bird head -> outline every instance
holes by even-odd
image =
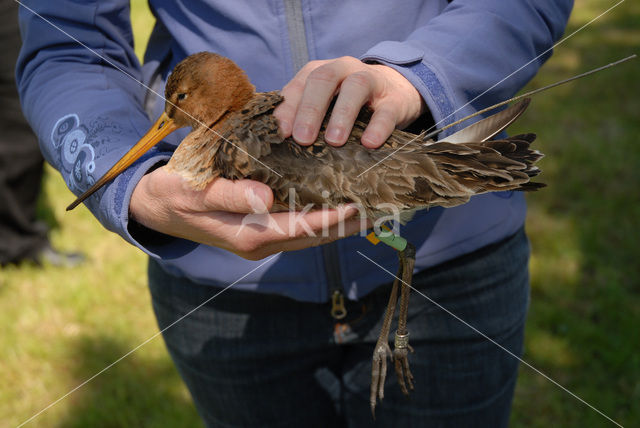
[[[165,107],[164,114],[168,122],[178,128],[188,126],[195,128],[202,126],[213,127],[227,115],[241,109],[253,96],[255,89],[242,69],[231,60],[225,57],[209,52],[201,52],[188,57],[176,65],[167,82],[165,92]]]
[[[241,109],[253,97],[255,89],[242,69],[229,59],[211,52],[202,52],[191,55],[177,64],[167,81],[165,92],[165,108],[163,113],[140,140],[108,171],[90,188],[76,199],[66,210],[70,210],[74,208],[104,185],[116,177],[161,140],[175,130],[187,126],[194,128],[205,127],[212,129],[221,124],[228,115]]]

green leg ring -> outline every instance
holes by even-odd
[[[398,235],[396,235],[390,232],[383,233],[374,235],[382,242],[398,251],[404,251],[407,246],[407,240]]]

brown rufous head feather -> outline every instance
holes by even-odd
[[[165,107],[165,113],[176,122],[177,127],[190,126],[194,128],[204,125],[211,127],[227,113],[239,110],[254,96],[255,89],[242,69],[235,64],[232,60],[210,52],[201,52],[188,57],[176,65],[167,82],[165,93],[166,102]]]

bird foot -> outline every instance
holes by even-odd
[[[397,249],[400,261],[398,273],[393,284],[382,327],[373,355],[372,368],[372,380],[370,394],[370,402],[372,415],[375,419],[375,408],[378,397],[381,402],[384,396],[384,384],[387,372],[387,357],[394,361],[394,365],[400,387],[404,394],[408,395],[410,390],[414,390],[413,376],[409,368],[408,355],[409,351],[414,352],[408,341],[407,322],[409,293],[415,260],[415,247],[404,240],[400,241],[397,236],[393,242],[380,236],[382,241]],[[400,311],[398,319],[398,330],[395,335],[394,351],[391,352],[388,341],[392,319],[397,305],[399,288],[401,288]],[[404,249],[396,248],[396,241],[404,244]]]
[[[387,371],[387,358],[393,359],[393,354],[387,342],[378,341],[374,350],[372,361],[372,380],[370,392],[370,403],[372,415],[375,419],[375,410],[377,399],[383,400],[384,396],[384,387]]]
[[[395,336],[393,356],[394,365],[400,388],[405,395],[409,396],[409,390],[414,390],[413,377],[409,367],[408,354],[409,350],[412,354],[414,350],[409,343],[409,334],[400,334],[396,332]]]

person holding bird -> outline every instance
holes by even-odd
[[[364,7],[353,2],[321,3],[289,0],[269,3],[180,2],[150,1],[157,20],[142,68],[134,56],[126,2],[111,0],[82,5],[33,1],[20,11],[24,42],[17,73],[24,111],[39,135],[44,155],[60,171],[76,194],[89,189],[150,127],[149,117],[161,117],[166,105],[157,95],[171,80],[169,73],[186,56],[203,51],[215,52],[236,62],[260,92],[279,90],[280,101],[272,105],[277,131],[270,138],[292,138],[300,152],[351,150],[354,132],[367,151],[383,150],[396,128],[426,129],[433,124],[446,124],[512,95],[531,78],[563,31],[573,2],[417,1],[402,6],[377,1]],[[384,316],[385,299],[392,277],[360,255],[364,254],[386,270],[395,270],[395,251],[357,237],[337,239],[358,232],[362,226],[353,207],[306,212],[301,215],[315,235],[289,221],[297,213],[277,212],[271,214],[285,234],[271,228],[241,227],[243,216],[254,211],[256,197],[268,211],[280,200],[266,180],[253,180],[232,172],[245,168],[240,150],[221,150],[208,160],[214,163],[227,156],[236,169],[224,172],[195,189],[169,159],[184,138],[198,142],[195,129],[175,131],[84,202],[104,225],[149,254],[149,280],[155,312],[162,330],[188,311],[198,310],[162,332],[168,349],[207,426],[358,426],[371,424],[369,384],[372,348]],[[522,227],[526,209],[519,191],[474,196],[465,204],[419,211],[401,232],[416,245],[414,286],[515,354],[521,354],[528,293],[528,244]],[[414,389],[408,401],[397,387],[388,387],[374,422],[382,426],[507,426],[519,361],[424,299],[414,299],[408,309],[415,358],[410,362]],[[205,126],[225,136],[224,125],[232,122],[224,109]],[[171,91],[171,103],[189,102],[190,89]],[[232,283],[233,287],[200,308],[201,303]],[[344,310],[337,320],[331,306],[343,301]],[[83,44],[76,44],[50,24],[54,23]],[[211,85],[213,101],[225,85]],[[534,58],[538,58],[513,76],[503,79]],[[358,118],[366,109],[367,121],[358,126]],[[233,95],[244,105],[240,88]],[[462,126],[439,135],[441,140]],[[159,120],[156,130],[170,125]],[[345,183],[357,180],[347,173]]]

